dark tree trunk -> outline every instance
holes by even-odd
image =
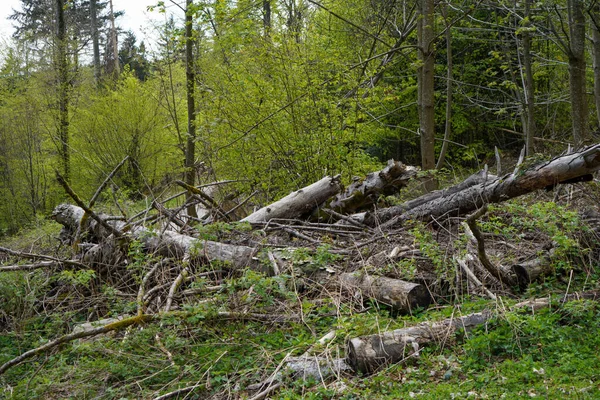
[[[70,164],[69,135],[69,85],[68,66],[67,51],[66,53],[67,40],[65,14],[65,4],[64,0],[56,0],[55,4],[56,8],[57,31],[56,32],[56,67],[58,74],[58,128],[59,150],[61,161],[62,173],[65,180],[69,182],[71,177]]]
[[[568,0],[570,41],[569,56],[569,79],[572,111],[573,137],[576,146],[581,146],[587,138],[588,132],[588,110],[586,94],[586,70],[585,47],[585,20],[583,0]]]
[[[193,4],[193,0],[186,0],[185,34],[186,52],[186,79],[187,109],[188,113],[187,120],[187,134],[185,154],[185,183],[191,186],[195,186],[195,152],[196,130],[195,88],[195,77],[193,51],[193,12],[192,8]],[[196,208],[192,205],[187,208],[188,216],[197,217]],[[193,194],[188,192],[188,199],[189,201]]]
[[[420,125],[420,134],[421,164],[423,170],[430,170],[435,168],[435,111],[434,107],[435,103],[434,92],[434,47],[433,42],[435,38],[434,33],[434,0],[420,0],[419,5],[420,5],[419,30],[418,34],[419,40],[419,56],[421,64],[418,75],[418,101]],[[436,182],[433,178],[425,179],[424,185],[426,190],[430,191],[436,188]]]
[[[100,52],[99,43],[98,27],[97,16],[97,0],[90,0],[91,25],[91,29],[93,50],[93,54],[94,76],[96,84],[98,84],[101,74]]]

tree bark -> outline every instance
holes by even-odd
[[[432,342],[446,341],[461,329],[467,330],[486,323],[496,314],[489,310],[484,311],[457,318],[451,318],[436,322],[425,322],[411,327],[403,328],[378,334],[363,336],[350,339],[347,343],[347,361],[354,370],[363,373],[372,373],[384,366],[418,356],[421,347]],[[551,305],[549,298],[543,298],[516,304],[512,309],[527,308],[537,310]],[[598,291],[576,293],[562,297],[563,302],[582,299],[597,300],[600,295]]]
[[[172,231],[158,232],[142,227],[135,227],[127,231],[129,236],[141,242],[146,251],[156,253],[168,257],[172,257],[180,259],[188,258],[193,261],[210,262],[215,261],[224,263],[235,269],[247,266],[257,266],[258,262],[254,258],[257,249],[245,246],[241,246],[199,239]],[[85,213],[83,209],[77,206],[66,204],[61,204],[55,208],[52,218],[72,232],[77,230]],[[108,237],[111,233],[95,221],[88,221],[83,228],[99,239]],[[127,228],[125,223],[121,221],[110,221],[108,222],[115,230],[123,231]]]
[[[390,306],[393,310],[404,313],[412,313],[412,311],[420,307],[426,308],[432,301],[431,296],[427,288],[422,285],[391,278],[372,276],[358,272],[354,273],[345,273],[340,275],[340,281],[343,287],[349,290],[359,289],[364,296],[374,299],[383,304]]]
[[[97,14],[97,0],[90,0],[90,7],[91,29],[93,50],[93,54],[94,76],[96,84],[98,84],[100,80],[101,72],[100,58],[99,41],[98,29]]]
[[[368,174],[364,180],[357,181],[348,186],[344,192],[339,194],[330,202],[329,207],[339,213],[352,213],[370,206],[377,202],[377,198],[381,195],[389,195],[397,193],[401,188],[405,187],[412,178],[416,176],[418,169],[393,160],[389,160],[387,167],[380,171]]]
[[[419,0],[420,11],[418,37],[419,58],[421,63],[418,73],[418,100],[420,127],[421,166],[424,171],[430,170],[435,168],[435,120],[434,75],[434,41],[435,37],[434,32],[434,0]],[[424,186],[427,191],[435,190],[436,186],[436,179],[429,178],[424,181]]]
[[[453,95],[452,91],[453,75],[453,65],[452,44],[451,27],[447,18],[447,6],[444,6],[443,11],[443,17],[446,23],[445,30],[447,64],[446,99],[446,116],[444,136],[441,150],[435,168],[439,169],[443,167],[449,144],[452,128],[452,107]]]
[[[56,0],[55,4],[56,8],[57,29],[56,34],[56,66],[58,74],[58,125],[59,153],[61,161],[62,173],[66,181],[69,182],[71,177],[70,164],[69,133],[69,85],[67,49],[67,42],[65,12],[65,4],[64,0]]]
[[[497,203],[541,189],[555,186],[560,183],[571,183],[588,180],[592,173],[600,169],[600,143],[570,154],[561,156],[549,161],[504,176],[491,179],[488,181],[467,187],[463,190],[437,194],[433,200],[422,201],[421,198],[411,201],[418,206],[409,208],[405,205],[396,206],[380,210],[366,217],[364,223],[371,225],[382,222],[390,224],[412,219],[417,220],[429,220],[439,218],[443,216],[460,216],[471,212],[488,203]]]
[[[116,79],[120,74],[120,66],[118,52],[117,33],[115,25],[115,19],[113,5],[113,1],[109,0],[110,12],[111,30],[110,37],[112,49],[113,64],[111,72]]]
[[[185,32],[186,64],[186,84],[187,106],[187,128],[185,156],[185,183],[193,187],[195,184],[195,153],[196,131],[195,87],[195,76],[193,52],[193,12],[192,8],[193,4],[192,0],[186,0]],[[194,205],[190,205],[187,210],[188,215],[197,219],[197,213]],[[192,193],[188,192],[187,197],[187,201],[191,201]]]
[[[264,207],[241,220],[242,222],[259,223],[263,223],[275,218],[293,219],[309,213],[341,190],[339,179],[339,175],[335,177],[326,177],[304,188],[292,193],[278,201],[266,207]]]
[[[596,109],[597,121],[598,125],[600,125],[600,4],[596,3],[590,15],[592,20],[591,26],[592,30],[593,54],[594,89],[594,96]]]
[[[573,132],[573,138],[576,146],[581,146],[587,138],[588,132],[588,110],[586,88],[586,70],[585,47],[585,20],[583,0],[568,0],[567,4],[569,15],[569,24],[570,38],[568,60],[569,58],[569,81],[571,100]]]
[[[525,18],[526,22],[523,31],[523,61],[525,72],[524,93],[525,103],[525,110],[526,114],[524,131],[526,140],[525,141],[526,155],[531,156],[534,152],[535,123],[534,106],[534,87],[531,54],[531,36],[529,30],[528,30],[531,25],[530,18],[530,6],[531,0],[525,0]]]

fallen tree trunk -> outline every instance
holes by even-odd
[[[309,213],[341,190],[339,181],[340,177],[326,177],[306,187],[292,193],[276,202],[264,207],[241,220],[242,222],[257,223],[263,223],[273,219],[281,218],[286,219],[293,219]]]
[[[136,227],[129,229],[123,221],[110,221],[112,228],[121,231],[128,231],[130,237],[141,242],[147,252],[156,253],[168,257],[179,258],[200,259],[208,262],[215,261],[223,262],[233,268],[241,268],[247,266],[254,266],[258,263],[254,258],[257,249],[251,247],[235,245],[199,239],[172,231],[158,232],[142,227]],[[75,231],[79,225],[82,217],[85,213],[83,209],[73,205],[63,204],[56,207],[52,215],[55,220],[63,225],[67,230]],[[98,238],[107,238],[111,232],[106,232],[102,226],[94,221],[89,221],[84,228]],[[91,248],[92,253],[98,248]]]
[[[538,277],[549,274],[553,271],[551,259],[554,254],[554,250],[552,248],[550,251],[536,258],[515,264],[510,267],[512,271],[516,276],[518,281],[519,286],[523,289],[527,287],[530,283],[535,281]]]
[[[405,187],[412,178],[416,176],[418,168],[406,165],[398,161],[389,160],[387,167],[382,170],[368,174],[365,179],[356,181],[348,186],[342,193],[336,195],[333,200],[329,203],[329,208],[339,213],[347,214],[352,213],[370,206],[377,202],[377,198],[381,195],[389,195],[397,193],[401,188]]]
[[[374,299],[381,303],[389,306],[396,311],[404,313],[410,313],[420,307],[427,308],[431,302],[431,295],[425,286],[392,278],[372,276],[358,272],[354,273],[345,273],[340,275],[340,281],[347,290],[360,290],[364,296]]]
[[[403,328],[379,334],[370,335],[353,338],[348,341],[346,354],[349,365],[356,371],[364,373],[371,373],[386,365],[401,362],[410,358],[418,356],[421,346],[429,343],[447,340],[456,332],[461,329],[469,330],[476,326],[484,324],[496,314],[488,310],[483,311],[456,318],[450,318],[435,323],[425,322],[411,327]],[[529,308],[533,310],[548,307],[551,303],[549,298],[543,298],[519,303],[511,309],[524,308]],[[600,291],[585,292],[567,295],[562,298],[563,302],[582,299],[597,300],[600,296]]]
[[[419,205],[410,209],[402,205],[386,208],[366,216],[365,223],[372,226],[379,222],[388,225],[409,220],[430,220],[439,218],[443,216],[460,216],[471,212],[489,203],[497,203],[541,189],[551,187],[561,183],[571,183],[588,180],[590,175],[600,169],[600,143],[583,149],[525,169],[518,169],[513,173],[471,186],[459,191],[450,193],[443,193],[434,199],[423,202]]]

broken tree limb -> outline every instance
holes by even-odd
[[[353,370],[364,373],[371,373],[386,365],[401,362],[413,357],[417,357],[422,346],[434,342],[439,342],[447,340],[460,329],[469,330],[477,326],[485,324],[496,315],[490,309],[456,318],[452,317],[438,322],[424,322],[417,325],[377,334],[358,337],[350,339],[346,345],[347,360]],[[542,298],[519,303],[512,307],[511,310],[527,308],[533,311],[550,306],[551,298]],[[590,300],[598,300],[600,296],[600,291],[591,291],[559,296],[562,303],[570,301],[585,299]]]
[[[309,213],[341,190],[340,181],[340,175],[333,177],[326,177],[310,185],[292,193],[281,199],[253,213],[241,220],[242,222],[257,223],[263,223],[276,218],[293,219]]]
[[[410,209],[402,205],[379,210],[368,217],[366,222],[372,226],[378,222],[392,224],[409,220],[428,220],[435,219],[445,216],[457,216],[464,215],[473,211],[488,203],[497,203],[557,184],[566,183],[575,179],[591,174],[600,169],[600,143],[585,148],[580,151],[558,157],[525,169],[521,167],[517,173],[507,175],[474,185],[453,193],[446,193],[441,196]]]
[[[446,340],[459,329],[468,329],[485,323],[491,318],[492,313],[487,311],[456,318],[452,318],[433,323],[425,322],[414,326],[378,334],[352,338],[347,342],[347,360],[351,367],[356,371],[364,373],[372,373],[384,366],[418,356],[421,345],[432,342]]]
[[[336,195],[333,200],[329,203],[329,208],[339,213],[349,214],[370,206],[376,203],[380,195],[389,195],[397,193],[400,189],[406,186],[412,178],[416,176],[419,168],[406,165],[398,161],[389,160],[387,166],[382,170],[368,174],[365,179],[356,181],[351,184],[341,193]]]
[[[509,288],[517,283],[515,279],[508,273],[507,273],[492,263],[487,256],[485,249],[485,242],[483,236],[480,231],[477,224],[477,219],[484,215],[488,209],[487,204],[484,204],[481,208],[470,215],[466,219],[466,223],[470,229],[476,241],[478,257],[481,263],[489,273]]]
[[[406,313],[410,313],[420,307],[427,307],[431,302],[431,296],[426,287],[422,285],[391,278],[367,275],[359,272],[353,273],[345,273],[340,275],[340,281],[345,288],[349,290],[359,289],[364,296],[374,299],[383,304],[390,306],[396,311]]]
[[[256,264],[254,257],[256,249],[245,246],[241,246],[199,239],[172,231],[158,232],[142,227],[135,227],[128,230],[128,235],[142,243],[145,250],[149,252],[154,252],[169,257],[181,259],[188,255],[193,260],[204,260],[209,262],[216,261],[224,263],[235,269]],[[56,207],[53,213],[54,219],[69,229],[76,228],[84,213],[83,209],[73,205],[63,204]],[[99,238],[108,236],[109,232],[103,230],[105,224],[110,224],[112,230],[122,231],[127,229],[127,225],[121,221],[104,221],[102,225],[95,223],[97,221],[89,221],[86,228]]]
[[[36,356],[54,348],[63,343],[66,343],[74,340],[98,335],[113,331],[120,330],[135,324],[137,324],[151,320],[154,317],[150,315],[143,315],[124,319],[114,322],[108,324],[94,329],[75,332],[62,336],[39,347],[30,350],[11,360],[0,366],[0,376],[2,374],[12,367],[17,365],[28,359]]]

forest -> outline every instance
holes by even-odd
[[[511,398],[599,398],[600,390],[599,338],[600,214],[600,0],[159,0],[146,11],[164,16],[162,25],[150,27],[157,42],[149,44],[116,26],[123,13],[112,0],[23,0],[9,17],[15,28],[13,37],[0,43],[0,398],[284,399]]]

